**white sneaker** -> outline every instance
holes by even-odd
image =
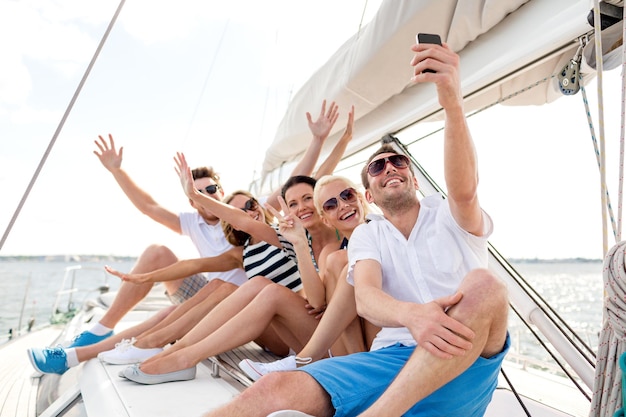
[[[282,410],[271,413],[266,417],[315,417],[308,414],[295,410]]]
[[[239,364],[239,368],[250,377],[253,381],[257,381],[261,377],[266,374],[271,372],[290,371],[296,370],[299,365],[304,365],[312,362],[312,358],[300,358],[294,355],[275,361],[266,363],[253,361],[249,359],[242,360]]]
[[[138,348],[133,345],[137,341],[134,337],[130,339],[124,339],[120,342],[116,344],[115,348],[111,350],[99,353],[97,357],[100,361],[115,365],[127,365],[139,363],[163,351],[163,348],[147,348],[149,349]]]

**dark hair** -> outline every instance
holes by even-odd
[[[392,145],[388,144],[384,144],[371,155],[365,164],[361,172],[361,180],[363,185],[366,190],[370,186],[368,178],[368,167],[374,158],[379,155],[385,153],[402,154],[396,150]],[[413,168],[411,164],[409,164],[409,169],[411,173],[414,173]]]
[[[221,225],[225,236],[228,242],[235,246],[243,246],[250,237],[248,233],[233,228],[231,224],[222,220]],[[258,206],[263,210],[265,217],[265,222],[268,224],[273,224],[274,216],[258,202],[250,192],[243,190],[238,190],[229,195],[224,198],[223,203],[229,204],[238,194],[255,200]]]
[[[219,175],[215,172],[213,168],[205,166],[206,167],[199,167],[192,170],[192,176],[194,181],[201,178],[210,178],[214,180],[216,184],[220,185],[220,179]]]
[[[297,175],[289,178],[284,184],[281,190],[281,195],[284,200],[287,190],[296,185],[302,183],[309,184],[314,189],[317,179],[311,177],[302,175]]]

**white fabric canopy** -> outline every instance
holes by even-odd
[[[375,17],[365,28],[344,43],[296,94],[278,129],[274,140],[267,151],[263,166],[263,178],[286,162],[296,160],[308,146],[310,136],[304,115],[307,111],[316,112],[323,99],[336,101],[343,110],[355,105],[355,134],[347,152],[365,148],[387,133],[395,131],[417,120],[421,120],[440,109],[433,89],[427,85],[409,86],[410,68],[408,64],[412,56],[410,49],[418,32],[437,33],[461,56],[463,93],[467,96],[466,110],[479,108],[556,72],[572,58],[577,47],[576,38],[592,29],[585,19],[591,7],[588,0],[385,0]],[[541,104],[561,96],[558,89],[551,84],[516,97],[510,104]],[[324,152],[331,150],[343,130],[344,122],[340,118],[326,144]]]

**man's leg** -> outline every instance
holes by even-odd
[[[317,417],[329,417],[335,414],[329,396],[324,390],[310,375],[304,372],[294,371],[296,372],[277,372],[266,375],[225,406],[207,413],[204,417],[233,416],[265,417],[272,412],[287,409],[295,409]]]
[[[122,318],[129,311],[149,293],[152,287],[153,283],[135,284],[127,282],[122,282],[113,303],[99,322],[103,326],[113,329]],[[151,245],[141,254],[130,273],[143,273],[153,271],[175,263],[178,259],[171,250],[164,246],[158,245]],[[170,288],[179,287],[182,280],[171,281]],[[172,293],[171,289],[167,288],[168,292]]]
[[[506,288],[500,280],[487,270],[474,270],[467,275],[459,289],[463,295],[462,300],[448,311],[449,315],[475,331],[475,337],[472,341],[472,349],[462,356],[457,356],[450,359],[443,359],[436,357],[422,348],[418,347],[390,386],[376,402],[360,416],[364,417],[385,415],[400,416],[408,410],[416,403],[423,399],[445,384],[458,376],[471,366],[479,356],[488,358],[501,352],[506,341],[507,318],[509,306]]]

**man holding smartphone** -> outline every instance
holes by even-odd
[[[411,48],[415,53],[412,63],[415,83],[435,82],[440,105],[446,114],[444,141],[444,168],[448,199],[435,195],[419,200],[416,193],[418,185],[408,158],[385,145],[372,155],[361,173],[367,200],[381,208],[382,216],[370,216],[370,221],[354,230],[348,249],[349,263],[348,281],[354,284],[358,314],[381,328],[370,351],[322,360],[290,372],[276,372],[264,376],[230,404],[207,416],[228,415],[264,416],[274,411],[290,409],[316,416],[437,416],[446,415],[483,416],[495,389],[502,360],[510,344],[507,329],[508,300],[505,285],[487,269],[487,241],[493,227],[490,217],[480,208],[477,194],[478,176],[475,151],[465,118],[459,76],[459,57],[447,46],[420,43]]]

